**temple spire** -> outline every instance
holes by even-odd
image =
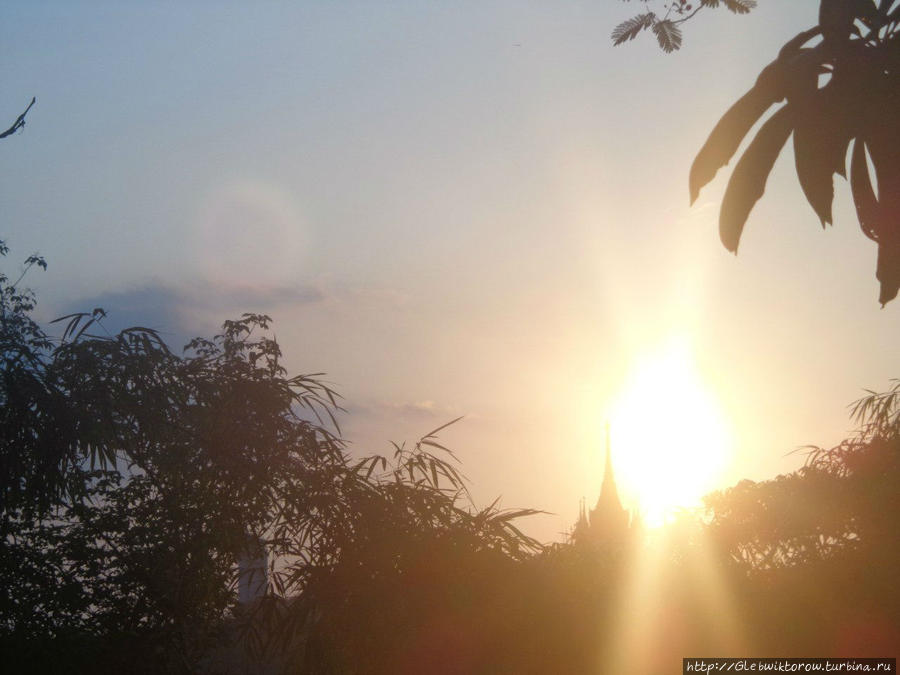
[[[621,502],[619,497],[614,475],[611,454],[612,451],[610,437],[610,423],[607,421],[605,429],[606,452],[604,473],[601,486],[601,492],[600,499],[616,506],[621,509]]]
[[[606,429],[606,453],[604,473],[599,497],[596,505],[589,515],[590,526],[597,538],[613,540],[623,535],[627,529],[630,519],[627,510],[623,508],[619,495],[615,479],[612,462],[612,448],[610,438],[610,426],[607,422]]]
[[[595,507],[587,512],[583,498],[579,505],[579,517],[572,534],[575,544],[604,545],[623,541],[628,531],[630,523],[630,516],[627,510],[623,508],[615,481],[611,455],[610,427],[608,422],[606,428],[606,452],[604,472],[599,496]]]

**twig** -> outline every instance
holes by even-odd
[[[0,139],[4,138],[13,134],[25,126],[25,117],[36,101],[36,97],[33,97],[30,103],[23,113],[19,115],[19,116],[10,128],[0,134]]]

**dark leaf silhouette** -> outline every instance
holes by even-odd
[[[762,87],[758,85],[748,92],[729,109],[714,128],[709,137],[692,164],[689,176],[690,202],[694,203],[699,195],[699,190],[713,179],[720,168],[727,164],[748,132],[771,105],[779,100],[774,90],[770,87]]]
[[[675,0],[671,2],[655,0],[660,9],[656,12],[646,12],[620,23],[613,31],[611,37],[615,46],[633,39],[643,31],[650,29],[654,34],[661,49],[668,53],[678,50],[682,43],[681,25],[693,18],[703,9],[715,9],[723,6],[732,12],[738,14],[747,14],[757,5],[756,0]],[[640,0],[647,5],[653,0]]]
[[[689,176],[690,203],[695,201],[701,189],[713,179],[720,168],[726,165],[737,150],[745,136],[767,110],[774,104],[785,99],[787,95],[786,71],[791,60],[804,53],[801,46],[817,33],[816,29],[800,33],[782,48],[777,60],[767,66],[759,75],[754,87],[733,104],[716,125],[692,164]]]
[[[22,112],[11,126],[0,134],[0,139],[5,138],[17,132],[25,126],[25,118],[27,114],[36,101],[34,96],[26,109]]]
[[[726,112],[695,159],[688,178],[691,203],[695,202],[699,192],[733,156],[747,132],[774,102],[787,98],[787,104],[766,122],[737,165],[727,187],[720,214],[720,236],[727,249],[735,252],[748,214],[765,189],[765,179],[792,127],[795,162],[801,189],[823,225],[833,222],[834,173],[846,177],[846,151],[854,138],[851,178],[851,187],[861,230],[879,244],[876,276],[880,283],[879,301],[884,304],[897,296],[900,285],[900,85],[900,6],[886,0],[876,4],[867,0],[822,0],[819,25],[797,35],[780,50],[777,60],[762,71],[755,86]],[[865,152],[869,152],[878,187],[876,196]],[[823,40],[812,47],[803,46],[819,34]],[[823,75],[830,77],[823,87],[819,81]]]
[[[876,272],[876,277],[880,283],[879,301],[882,306],[895,298],[900,290],[900,243],[896,235],[879,242]]]
[[[833,177],[835,173],[846,177],[845,157],[852,134],[847,113],[847,102],[835,82],[831,82],[820,90],[814,89],[804,98],[793,98],[791,102],[797,110],[796,126],[793,138],[796,169],[801,188],[823,225],[832,223],[832,203],[834,194]]]
[[[675,23],[669,20],[663,20],[655,22],[652,29],[657,38],[660,46],[665,52],[669,53],[680,48],[682,43],[682,36],[681,31]]]
[[[655,17],[655,13],[649,12],[629,19],[619,24],[613,31],[611,37],[615,45],[621,44],[627,41],[632,40],[642,31],[652,26]]]
[[[722,0],[722,2],[726,8],[735,13],[740,14],[748,14],[757,4],[756,0]]]
[[[896,297],[900,288],[900,158],[898,154],[900,147],[896,145],[877,148],[872,147],[871,153],[878,181],[878,206],[874,222],[878,229],[878,254],[876,276],[880,283],[880,292],[879,301],[883,305]]]
[[[793,111],[785,105],[775,113],[761,128],[737,164],[727,186],[720,212],[720,239],[728,250],[736,253],[744,225],[750,212],[755,204],[764,193],[767,179],[776,160],[791,133],[794,123]]]
[[[871,231],[878,242],[878,254],[876,276],[880,283],[879,299],[882,305],[896,297],[900,284],[900,122],[900,50],[896,49],[897,39],[895,35],[892,50],[883,52],[873,49],[865,49],[854,61],[866,92],[865,106],[861,108],[857,139],[865,142],[877,182],[877,206],[868,208],[867,213],[872,213],[865,224],[860,223],[863,231]],[[860,203],[864,205],[874,192],[868,172],[861,171],[867,164],[863,158],[858,158]],[[900,16],[900,11],[895,10],[894,27]],[[854,202],[858,196],[854,191]],[[864,178],[869,181],[868,189]]]
[[[870,20],[875,17],[875,8],[872,0],[821,0],[819,10],[819,25],[822,30],[823,38],[830,43],[839,43],[847,40],[851,33],[854,23],[857,19]]]
[[[871,181],[864,143],[861,139],[857,138],[855,142],[851,157],[850,184],[859,223],[864,234],[874,241],[878,241],[878,204]]]

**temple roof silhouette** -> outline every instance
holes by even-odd
[[[612,542],[621,539],[627,532],[631,519],[628,511],[622,505],[615,479],[613,468],[609,424],[606,424],[606,448],[604,469],[599,497],[594,507],[588,512],[583,498],[579,511],[579,517],[572,534],[572,539],[575,544]]]

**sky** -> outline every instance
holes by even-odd
[[[667,56],[649,34],[615,48],[608,34],[642,6],[610,0],[555,2],[507,0],[294,2],[8,2],[0,33],[0,120],[12,121],[36,95],[24,132],[1,142],[0,236],[11,248],[6,271],[37,250],[50,269],[28,274],[42,320],[101,305],[110,313],[109,326],[150,325],[178,345],[248,311],[268,313],[292,373],[324,372],[344,398],[343,430],[356,454],[389,450],[389,441],[410,441],[459,416],[465,417],[440,434],[459,456],[478,503],[544,509],[524,529],[544,540],[557,539],[575,522],[580,498],[596,501],[602,476],[605,425],[633,381],[673,374],[653,365],[675,346],[717,412],[727,442],[707,488],[769,478],[802,465],[801,445],[833,446],[854,429],[846,407],[866,389],[884,389],[896,375],[899,301],[879,307],[875,245],[860,233],[846,183],[836,181],[835,225],[824,232],[798,187],[790,148],[778,160],[764,197],[750,216],[737,258],[719,244],[716,215],[729,173],[723,170],[692,207],[688,204],[687,169],[715,123],[791,36],[817,23],[817,0],[765,1],[747,17],[709,9],[685,25],[684,47]],[[708,460],[688,450],[704,430],[673,422],[680,389],[662,387],[646,401],[646,426],[670,430],[671,443],[637,464],[671,466],[671,454],[700,473]],[[621,485],[627,505],[637,499]]]

